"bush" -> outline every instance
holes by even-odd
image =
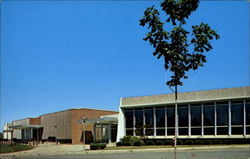
[[[122,144],[125,146],[132,146],[132,136],[124,136],[122,140]]]
[[[210,140],[204,140],[204,144],[207,145],[212,145],[212,141]]]
[[[228,144],[232,144],[232,141],[230,140],[223,140],[223,144],[227,144],[228,146]]]
[[[106,148],[106,144],[104,143],[91,143],[90,146],[91,151],[92,150],[105,149]]]
[[[145,144],[148,145],[154,145],[154,143],[155,145],[154,140],[146,140]]]
[[[216,145],[221,144],[222,144],[221,140],[213,140],[213,142],[212,143]]]
[[[90,148],[91,150],[95,150],[99,149],[99,147],[98,143],[92,143],[91,145],[90,143]]]
[[[139,146],[144,145],[144,142],[137,137],[133,136],[124,136],[122,140],[121,145],[128,146]]]
[[[156,140],[155,144],[158,145],[164,145],[164,141],[162,140]]]
[[[0,144],[0,153],[7,153],[21,151],[28,150],[34,148],[33,146],[29,145],[15,144]]]
[[[198,145],[203,145],[205,143],[201,140],[195,140],[195,144]]]
[[[118,142],[117,141],[116,146],[123,146],[122,142]]]
[[[183,145],[183,140],[177,140],[177,145]]]
[[[172,143],[173,145],[172,140],[168,140],[170,139],[166,140],[165,140],[164,144],[167,145],[172,145]]]
[[[184,145],[193,145],[194,144],[193,140],[186,140],[184,143]]]
[[[106,148],[106,144],[104,143],[100,143],[99,146],[100,149],[105,149]]]

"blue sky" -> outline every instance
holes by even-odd
[[[120,97],[124,97],[171,93],[171,91],[165,84],[169,77],[170,73],[165,71],[162,60],[157,60],[152,54],[152,49],[147,42],[141,40],[148,31],[139,25],[139,20],[143,15],[145,9],[154,4],[159,8],[159,1],[93,1],[55,1],[51,2],[33,1],[3,1],[1,7],[1,125],[5,122],[28,117],[35,117],[43,114],[67,109],[84,107],[98,109],[118,110]],[[202,22],[208,23],[213,29],[217,30],[221,37],[220,41],[213,41],[213,50],[207,54],[208,61],[203,68],[188,73],[189,77],[179,89],[180,92],[245,86],[250,86],[249,71],[249,2],[243,1],[239,2],[233,1],[202,1],[198,9],[189,19],[189,24],[198,24]]]

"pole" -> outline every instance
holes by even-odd
[[[174,154],[175,158],[176,159],[176,155],[177,151],[176,153],[177,149],[177,129],[178,131],[177,127],[178,125],[177,121],[178,123],[177,119],[178,121],[177,114],[178,116],[177,112],[178,114],[177,109],[177,85],[175,85],[175,138],[174,143],[175,141],[174,146],[174,150],[175,156]]]
[[[85,152],[85,121],[83,121],[83,130],[84,128],[83,133],[83,148]]]

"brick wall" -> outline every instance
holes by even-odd
[[[71,110],[72,114],[72,144],[82,144],[83,136],[83,125],[78,122],[82,117],[86,117],[89,119],[101,118],[99,117],[103,115],[117,114],[119,112],[111,111],[100,110],[88,109],[83,108],[81,109],[73,109]],[[91,139],[93,135],[93,124],[86,124],[86,143],[91,142],[92,142]]]

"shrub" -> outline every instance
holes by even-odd
[[[204,140],[204,144],[207,145],[212,145],[212,141],[210,140]]]
[[[177,145],[183,145],[183,140],[177,140]]]
[[[118,142],[117,141],[116,146],[123,146],[122,142]]]
[[[133,136],[131,139],[131,145],[137,146],[141,146],[141,141],[140,143],[141,140],[137,137]]]
[[[184,145],[193,145],[194,144],[193,140],[186,140],[184,143]]]
[[[131,146],[132,144],[132,136],[124,136],[122,140],[122,144],[125,146]]]
[[[92,150],[96,150],[100,148],[99,147],[98,143],[91,143],[90,146],[91,151]]]
[[[230,140],[223,140],[223,144],[232,144],[232,141]]]
[[[92,150],[105,149],[106,148],[106,144],[104,143],[91,143],[90,146],[91,151]]]
[[[0,153],[5,153],[14,152],[28,150],[34,148],[34,147],[30,145],[25,145],[19,144],[13,143],[15,144],[0,144]]]
[[[216,145],[217,144],[222,144],[221,140],[213,140],[213,142],[212,143]]]
[[[104,143],[100,143],[99,146],[100,149],[105,149],[106,148],[106,144]]]
[[[164,141],[162,140],[156,140],[155,144],[158,145],[164,145]]]
[[[145,144],[148,145],[154,145],[154,143],[155,145],[154,140],[146,140]]]
[[[203,145],[205,143],[201,140],[195,140],[195,144],[198,145]]]
[[[167,145],[172,145],[172,143],[173,145],[172,140],[168,140],[170,139],[166,140],[165,140],[164,144]]]

